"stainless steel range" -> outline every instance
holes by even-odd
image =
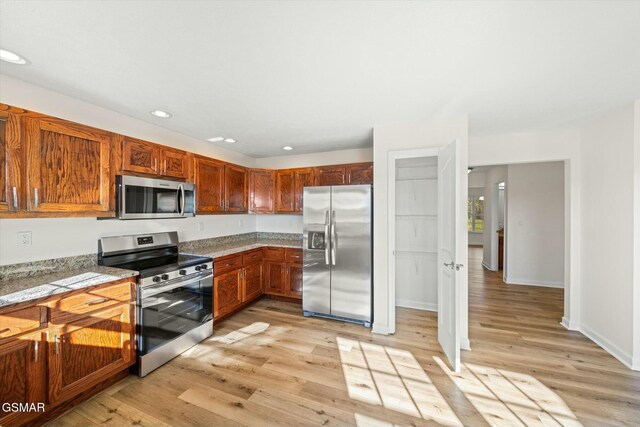
[[[159,233],[111,237],[104,237],[99,240],[98,260],[100,265],[139,271],[140,275],[138,279],[137,300],[137,351],[138,357],[137,370],[138,376],[144,376],[155,369],[204,339],[212,335],[213,329],[212,315],[213,297],[213,258],[178,253],[178,232]]]

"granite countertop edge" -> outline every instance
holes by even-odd
[[[94,266],[81,269],[62,271],[37,276],[0,280],[0,309],[5,307],[24,302],[37,300],[55,295],[116,281],[136,276],[140,273],[136,271],[100,266]]]
[[[265,247],[277,247],[295,249],[302,249],[302,240],[292,240],[269,239],[240,242],[236,242],[228,244],[218,245],[213,245],[200,248],[188,249],[184,250],[183,253],[205,256],[209,256],[214,259],[243,252],[254,249],[257,249]]]

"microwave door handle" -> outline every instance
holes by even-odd
[[[180,215],[183,216],[184,216],[185,212],[185,194],[184,185],[180,183],[179,188],[181,197],[180,210]]]

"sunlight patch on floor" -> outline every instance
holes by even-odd
[[[418,418],[435,421],[441,424],[451,426],[461,426],[461,423],[415,358],[409,351],[337,337],[337,342],[344,374],[350,398],[375,405],[380,405],[388,409]],[[383,421],[379,425],[392,425]],[[369,425],[362,421],[357,425]]]
[[[434,360],[464,394],[475,408],[491,426],[576,426],[582,425],[564,401],[558,395],[532,376],[527,374],[518,373],[470,363],[463,363],[459,373],[452,372],[441,358],[434,356]]]
[[[271,324],[264,322],[255,322],[252,324],[247,326],[231,332],[225,335],[221,336],[215,336],[209,339],[209,341],[218,342],[225,344],[231,344],[244,339],[251,336],[264,332]]]

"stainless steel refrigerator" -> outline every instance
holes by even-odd
[[[305,316],[319,316],[351,321],[370,327],[372,320],[372,189],[371,185],[348,185],[344,186],[330,186],[308,187],[304,189],[303,209],[303,252],[304,256],[303,273],[303,308]]]

